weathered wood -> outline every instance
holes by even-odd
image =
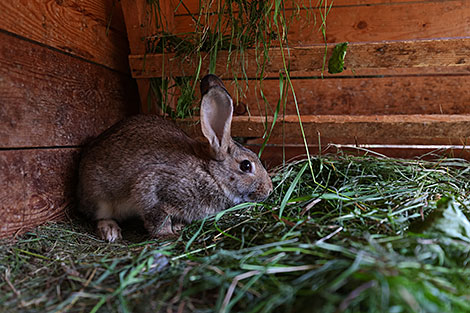
[[[470,115],[387,115],[365,116],[331,115],[320,115],[318,116],[302,116],[303,129],[308,142],[313,143],[318,143],[318,138],[322,138],[322,145],[327,143],[348,144],[385,144],[436,144],[465,145],[470,142]],[[251,117],[238,116],[233,118],[232,127],[232,136],[240,137],[259,138],[263,136],[266,128],[270,128],[273,118],[268,116],[267,123],[264,117],[255,116]],[[283,121],[277,121],[271,135],[271,140],[275,143],[297,144],[303,141],[303,137],[300,128],[298,117],[290,115],[285,117]],[[180,126],[190,134],[198,135],[200,131],[198,125],[193,121],[179,121]]]
[[[129,43],[132,54],[145,54],[147,50],[147,43],[145,39],[154,34],[160,31],[172,32],[174,29],[174,9],[180,3],[175,0],[169,0],[157,1],[150,5],[146,1],[122,0],[122,8],[126,24]],[[137,79],[142,111],[148,113],[153,113],[157,112],[157,107],[154,102],[148,104],[149,86],[149,80],[138,80]],[[155,12],[159,12],[161,16],[155,16]]]
[[[123,24],[120,4],[113,5],[114,0],[94,1],[90,0],[82,1],[73,0],[65,1],[30,1],[23,0],[21,1],[0,1],[0,28],[7,31],[58,49],[63,51],[123,72],[129,72],[127,58],[129,51],[128,44]]]
[[[176,0],[162,0],[154,2],[152,6],[146,2],[148,1],[122,0],[121,4],[124,16],[131,52],[133,54],[144,54],[146,51],[146,45],[145,38],[153,35],[160,31],[174,32],[174,9],[180,2]],[[159,16],[155,16],[155,14],[159,14]]]
[[[463,75],[442,75],[375,77],[362,78],[308,79],[293,79],[292,83],[296,96],[297,104],[302,115],[371,115],[402,114],[470,114],[470,91],[469,87],[470,73]],[[267,106],[260,94],[260,83],[255,80],[250,80],[247,85],[246,94],[236,96],[237,86],[231,81],[225,82],[228,89],[240,104],[248,107],[251,115],[272,115],[276,108],[280,94],[279,80],[266,80],[262,82],[263,93],[268,102]],[[296,113],[295,101],[289,88],[286,105],[286,114],[291,115]],[[244,82],[238,82],[243,88],[245,90]]]
[[[290,50],[271,49],[269,53],[270,59],[264,70],[264,93],[271,106],[270,116],[279,98],[279,73],[285,71],[282,58],[286,59],[293,82],[308,141],[314,144],[321,138],[322,145],[331,142],[346,144],[370,144],[466,145],[470,137],[468,115],[470,110],[466,104],[470,99],[470,94],[465,87],[470,73],[470,45],[469,30],[470,8],[465,0],[431,1],[339,0],[334,2],[327,21],[327,42],[332,43],[347,41],[351,42],[346,57],[346,72],[333,76],[322,73],[324,52],[323,39],[312,16],[307,20],[307,10],[300,10],[300,20],[293,20],[288,34]],[[239,107],[248,106],[252,115],[265,114],[258,87],[259,67],[253,50],[244,53],[244,71],[237,61],[237,53],[230,55],[232,66],[227,67],[228,52],[222,51],[218,53],[216,74],[230,81],[234,76],[249,78],[247,95],[233,94]],[[182,76],[195,73],[199,65],[197,60],[190,57],[180,58],[174,54],[158,55],[142,55],[131,55],[130,62],[133,76],[139,79]],[[288,95],[285,124],[278,122],[273,132],[270,143],[277,145],[283,144],[298,145],[302,143],[302,139],[291,95]],[[234,136],[258,138],[249,142],[259,145],[266,128],[262,117],[239,116],[234,118],[232,132]],[[199,1],[188,1],[178,7],[175,18],[175,32],[183,33],[194,30],[193,14],[198,12]],[[198,126],[188,126],[194,122],[182,121],[181,125],[194,135],[199,133]],[[398,151],[396,155],[416,155],[407,150],[394,148],[383,151]],[[216,16],[209,14],[201,19],[209,25],[216,20]],[[203,55],[202,72],[209,67],[209,55]],[[329,56],[334,45],[328,45]],[[234,88],[226,81],[229,90]]]
[[[414,148],[371,148],[367,149],[343,147],[328,146],[326,147],[322,147],[322,154],[334,154],[340,151],[356,155],[370,155],[391,157],[407,159],[421,158],[425,160],[434,160],[445,157],[459,158],[466,159],[470,159],[470,149],[444,149]],[[304,146],[297,145],[299,146],[290,146],[284,148],[280,146],[269,146],[265,148],[262,154],[261,159],[263,163],[267,168],[272,169],[286,162],[297,160],[306,159],[306,151]],[[309,147],[309,151],[312,156],[319,154],[319,147],[313,145]],[[258,154],[260,145],[251,145],[246,146]]]
[[[148,36],[156,32],[155,22],[153,18],[153,14],[145,1],[122,0],[121,3],[126,26],[130,49],[132,54],[143,54],[146,52],[145,39]]]
[[[400,135],[376,138],[371,136],[363,137],[355,137],[345,133],[341,133],[336,127],[336,137],[326,136],[332,133],[328,133],[324,135],[318,132],[314,138],[313,133],[307,134],[310,136],[306,138],[307,145],[312,145],[325,147],[329,145],[360,145],[371,146],[384,145],[396,147],[403,146],[415,146],[419,147],[430,146],[456,146],[470,147],[470,137],[454,137],[450,134],[449,137],[439,137],[435,138],[402,136]],[[284,132],[284,134],[274,133],[268,141],[268,145],[275,146],[282,146],[289,147],[305,144],[302,136],[295,137],[289,135]],[[251,138],[246,138],[248,144],[261,145],[265,142],[263,138]],[[308,125],[306,129],[311,129],[313,126]],[[355,126],[347,125],[352,130]],[[392,131],[399,127],[393,126]],[[358,124],[356,128],[360,127]],[[368,127],[373,127],[369,125]]]
[[[339,7],[364,6],[390,6],[400,4],[406,4],[413,5],[417,0],[401,0],[399,1],[393,0],[336,0],[334,1],[323,1],[323,5],[320,7],[324,10],[325,6],[333,8]],[[183,5],[179,5],[175,13],[176,16],[184,15],[199,14],[199,4],[201,3],[205,6],[211,0],[205,0],[201,1],[197,0],[186,0]],[[284,1],[284,7],[286,11],[293,10],[299,11],[302,10],[319,9],[320,2],[308,0],[298,0],[294,1]],[[217,10],[217,5],[214,3],[210,8],[206,8],[204,12],[211,13],[215,13]],[[234,4],[232,8],[236,14],[238,11],[238,5]],[[441,0],[441,2],[445,2],[456,1],[454,0]],[[432,0],[426,1],[419,1],[423,3],[432,2]],[[220,6],[223,6],[224,1],[222,0]]]
[[[364,42],[398,40],[427,39],[443,37],[453,37],[468,36],[470,29],[470,25],[462,22],[470,19],[470,8],[466,0],[459,1],[423,1],[411,3],[404,3],[392,1],[390,5],[356,6],[339,6],[331,10],[327,18],[326,38],[328,43],[349,42]],[[307,45],[324,41],[319,32],[314,30],[308,22],[294,23],[289,31],[290,44],[301,44]]]
[[[55,220],[64,216],[66,207],[73,202],[79,148],[75,147],[82,144],[90,137],[95,136],[123,117],[139,110],[138,99],[135,83],[129,76],[127,56],[129,51],[119,2],[114,0],[92,1],[67,0],[63,1],[21,1],[0,3],[0,238],[23,232],[46,221]]]
[[[326,37],[328,43],[349,42],[360,42],[421,39],[468,36],[470,29],[470,24],[461,22],[470,19],[470,8],[466,0],[444,1],[431,1],[401,1],[375,1],[371,2],[359,1],[330,1],[326,2],[333,5],[327,17]],[[290,46],[317,44],[324,42],[323,36],[319,30],[321,18],[317,9],[312,10],[288,11],[286,20],[291,20],[288,35]],[[194,18],[188,14],[175,16],[176,34],[183,34],[194,31]],[[215,25],[218,19],[218,15],[208,14],[209,21],[205,22],[206,16],[202,17],[200,22],[210,25]],[[290,19],[294,13],[298,14],[296,18]],[[193,9],[193,14],[200,11]],[[312,2],[314,6],[317,2]]]
[[[81,145],[89,136],[94,136],[125,116],[138,111],[138,101],[135,83],[128,77],[105,68],[18,38],[4,33],[0,32],[0,148]]]
[[[64,216],[66,207],[72,203],[74,196],[75,180],[78,156],[78,149],[44,149],[40,150],[22,150],[0,151],[0,238],[12,236],[17,233],[21,233],[45,222],[59,219]]]
[[[470,114],[470,108],[467,104],[470,100],[470,89],[466,88],[470,76],[470,72],[468,68],[458,73],[437,72],[432,74],[420,75],[413,74],[381,75],[366,77],[343,76],[319,78],[295,78],[291,80],[295,91],[297,103],[301,114],[306,115],[375,115],[398,114]],[[261,83],[257,80],[239,80],[236,85],[232,78],[224,81],[226,87],[234,100],[235,110],[234,115],[273,115],[279,100],[280,90],[279,79],[266,79]],[[289,115],[296,114],[295,102],[290,88],[287,94],[285,113]],[[144,112],[151,113],[157,112],[154,104],[149,107],[146,100],[142,108]],[[261,97],[261,86],[267,102]],[[200,94],[196,89],[196,99],[200,99]],[[147,79],[138,79],[138,82],[145,82]]]
[[[408,41],[392,42],[358,43],[349,45],[345,61],[346,68],[355,69],[407,68],[438,67],[467,67],[470,63],[470,38],[459,38],[457,39]],[[296,77],[308,76],[315,72],[321,71],[323,67],[324,46],[311,46],[309,47],[293,47],[289,51],[272,48],[269,52],[269,60],[264,69],[265,75],[273,77],[279,76],[279,72],[284,70],[283,57],[289,66],[291,76]],[[132,76],[136,78],[144,78],[168,76],[182,76],[186,73],[195,73],[198,65],[196,61],[190,58],[181,58],[172,53],[167,54],[131,55],[129,58]],[[233,73],[239,73],[240,78],[243,72],[235,54],[231,55],[231,64],[227,69],[227,62],[229,55],[227,51],[219,51],[217,59],[216,74],[222,77],[233,77]],[[250,78],[259,78],[255,50],[246,50],[244,57],[244,68],[246,75]],[[202,69],[209,68],[209,55],[203,55]],[[332,47],[330,45],[328,55],[330,55]]]

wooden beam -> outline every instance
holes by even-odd
[[[174,20],[174,8],[179,5],[179,1],[173,0],[162,0],[155,2],[151,5],[146,1],[126,0],[122,0],[121,3],[126,25],[130,48],[132,54],[145,54],[147,50],[147,38],[158,33],[163,31],[169,33],[173,32],[175,27]],[[137,83],[139,91],[142,112],[149,113],[154,113],[158,111],[154,102],[149,107],[147,103],[149,92],[149,82],[138,78]],[[161,16],[155,16],[155,12],[159,12]],[[153,7],[158,5],[158,8]]]
[[[315,79],[301,78],[292,80],[292,85],[295,91],[297,104],[302,115],[351,115],[424,114],[470,114],[470,88],[468,88],[470,80],[470,72],[449,75],[445,74],[439,74],[416,76],[366,77],[339,77],[332,79]],[[268,79],[261,83],[256,80],[238,81],[240,88],[235,85],[233,81],[225,81],[226,87],[232,95],[236,104],[248,107],[251,115],[273,115],[280,97],[279,79]],[[288,115],[296,114],[296,104],[290,89],[286,97],[285,110]],[[264,100],[260,92],[262,87]],[[241,89],[246,94],[241,94]]]
[[[436,67],[455,67],[468,66],[470,62],[470,37],[454,39],[363,43],[355,43],[349,45],[345,60],[345,67],[353,69],[409,68]],[[266,77],[278,77],[280,71],[284,70],[283,57],[289,65],[290,75],[298,77],[309,76],[313,72],[321,71],[323,66],[324,47],[319,46],[305,46],[282,50],[274,48],[269,50],[269,61],[264,68]],[[129,59],[132,76],[136,78],[169,77],[182,76],[195,73],[198,65],[196,59],[178,56],[174,53],[161,54],[131,55]],[[242,69],[238,62],[239,58],[235,53],[230,55],[231,61],[227,69],[227,61],[229,57],[228,51],[219,51],[217,59],[216,74],[222,77],[233,77],[233,72],[242,75]],[[246,75],[250,78],[259,78],[258,67],[255,50],[247,50],[244,55],[243,62]],[[209,69],[209,58],[208,54],[203,54],[202,69]],[[331,54],[332,46],[329,46],[328,54]]]
[[[448,157],[455,158],[470,159],[470,150],[466,149],[442,149],[438,150],[430,148],[388,148],[384,147],[380,148],[376,147],[367,149],[363,149],[351,147],[322,146],[321,151],[322,154],[337,154],[338,152],[356,155],[371,155],[380,157],[382,156],[407,159],[420,158],[427,160],[435,160],[441,158]],[[303,145],[285,147],[279,146],[266,146],[262,154],[261,159],[266,168],[272,169],[286,162],[297,160],[306,159],[306,151]],[[308,147],[310,155],[318,155],[320,150],[318,146],[312,145]],[[258,145],[254,146],[250,145],[246,147],[258,154],[260,146]]]
[[[332,5],[326,19],[326,39],[328,43],[351,42],[370,42],[423,39],[429,39],[443,37],[456,37],[467,36],[470,32],[470,7],[467,0],[434,0],[412,1],[352,0],[323,1],[328,7]],[[288,39],[291,46],[322,44],[324,40],[320,27],[322,19],[318,8],[303,10],[301,4],[296,1],[294,3],[300,5],[293,10],[288,10],[289,5],[294,1],[285,1],[286,7],[286,23],[288,23]],[[175,22],[176,26],[175,34],[185,34],[194,32],[194,18],[199,18],[199,10],[198,1],[189,1],[193,3],[191,10],[193,15],[183,14],[177,16]],[[208,13],[214,9],[207,9],[200,18],[201,28],[216,30],[215,26],[220,17],[216,14]],[[316,6],[319,2],[306,0],[304,3],[306,7]],[[226,15],[222,20],[221,25],[230,24],[230,19]],[[226,35],[230,36],[230,28],[224,29]],[[234,4],[233,9],[236,13],[239,9],[238,6]],[[179,12],[187,8],[180,6]],[[277,44],[276,39],[272,44]]]
[[[470,115],[387,115],[365,116],[331,115],[321,115],[319,116],[301,116],[302,123],[307,142],[317,144],[320,139],[323,146],[329,143],[346,144],[406,144],[429,145],[437,144],[458,145],[467,145],[470,141]],[[273,118],[268,116],[267,123],[264,117],[255,116],[249,117],[239,116],[233,118],[232,127],[232,136],[237,137],[260,138],[265,134],[265,130],[271,127]],[[290,115],[281,120],[277,121],[269,140],[274,144],[295,144],[304,143],[298,117]],[[183,129],[194,136],[200,136],[199,125],[192,120],[186,120],[177,122]]]
[[[327,2],[326,5],[331,8],[346,7],[350,9],[353,7],[361,7],[380,6],[388,8],[405,4],[410,5],[416,4],[416,0],[402,0],[398,1],[382,0],[336,0],[331,2]],[[289,1],[285,1],[284,6],[287,11],[293,10],[298,11],[304,11],[312,9],[319,9],[319,3],[309,0],[296,0],[295,2]],[[203,1],[191,0],[189,1],[185,1],[184,6],[182,5],[178,6],[175,16],[183,16],[192,14],[194,15],[199,13],[199,3],[206,3]],[[214,13],[218,10],[216,6],[212,6],[206,9],[207,13]],[[234,13],[238,13],[238,6],[235,2],[232,7]],[[433,3],[433,0],[428,0],[426,1],[420,1],[420,3]],[[453,1],[455,4],[455,0],[445,0],[439,2],[449,2]],[[321,8],[324,10],[325,2]]]
[[[174,8],[180,4],[178,0],[161,0],[150,4],[144,0],[121,0],[121,4],[124,16],[131,52],[133,54],[144,54],[146,51],[146,39],[151,36],[163,31],[169,33],[174,32],[175,23],[174,22]],[[158,17],[154,15],[158,13]]]

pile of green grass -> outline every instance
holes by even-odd
[[[89,227],[76,222],[46,225],[26,234],[13,243],[3,241],[0,251],[0,310],[7,312],[308,312],[470,312],[470,231],[468,199],[470,188],[470,162],[458,159],[442,159],[436,162],[389,159],[366,156],[343,156],[312,158],[313,175],[306,161],[289,164],[277,171],[273,178],[275,191],[265,203],[251,206],[241,205],[188,226],[177,240],[142,240],[137,234],[120,243],[107,244],[95,238]]]

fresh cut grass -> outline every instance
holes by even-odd
[[[129,228],[124,234],[126,240],[110,245],[98,239],[86,222],[73,218],[67,222],[44,225],[19,237],[15,242],[3,239],[0,250],[0,311],[7,312],[470,312],[470,231],[468,197],[470,190],[470,163],[460,159],[443,158],[436,161],[406,160],[337,154],[312,158],[312,171],[306,161],[298,161],[277,169],[273,174],[274,192],[264,203],[240,205],[186,227],[178,238],[154,240]]]

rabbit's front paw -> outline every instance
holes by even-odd
[[[100,238],[109,242],[113,242],[117,240],[118,239],[122,239],[121,232],[121,230],[115,220],[110,219],[99,220],[97,227]]]

